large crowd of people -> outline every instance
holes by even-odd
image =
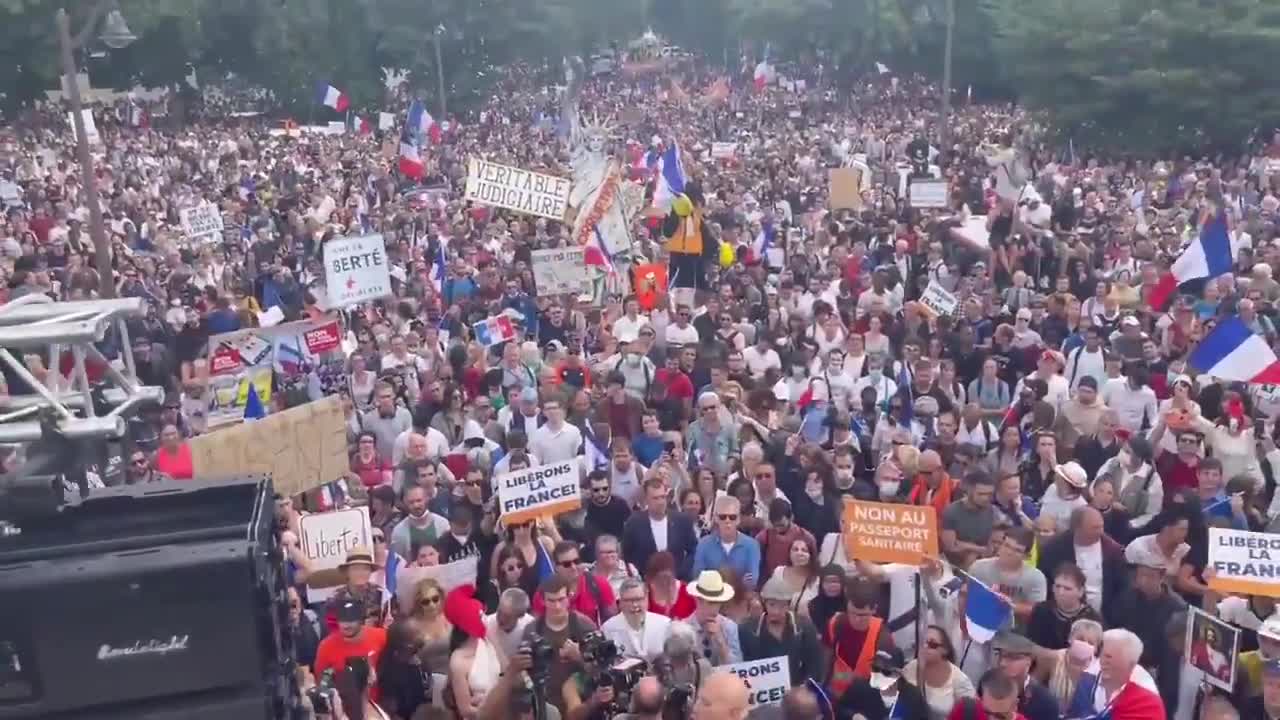
[[[531,250],[571,245],[570,225],[463,201],[468,157],[569,177],[555,88],[516,67],[478,112],[449,120],[437,142],[424,146],[425,177],[404,178],[395,167],[399,133],[276,133],[261,120],[206,117],[189,127],[143,126],[99,108],[96,168],[117,294],[146,298],[152,311],[130,329],[139,377],[168,395],[133,424],[126,483],[191,477],[186,440],[206,427],[209,335],[253,326],[274,307],[288,320],[338,318],[352,342],[339,388],[348,420],[351,472],[316,492],[278,499],[277,516],[291,579],[290,616],[305,687],[335,683],[320,717],[488,720],[538,713],[583,720],[612,715],[740,720],[748,713],[812,719],[1280,718],[1280,620],[1273,597],[1228,595],[1209,588],[1208,528],[1274,531],[1280,510],[1275,480],[1280,387],[1224,382],[1188,366],[1189,353],[1221,317],[1238,316],[1269,344],[1276,340],[1280,136],[1234,158],[1169,157],[1160,162],[1058,154],[1038,140],[1018,141],[1029,121],[1017,107],[961,103],[950,118],[951,146],[938,148],[937,88],[889,73],[838,87],[819,68],[762,90],[689,61],[656,75],[607,74],[587,82],[582,108],[612,130],[612,154],[653,197],[652,157],[678,141],[702,243],[717,249],[684,284],[602,297],[540,294],[532,281]],[[100,283],[70,131],[51,109],[0,131],[0,252],[7,300],[38,292],[62,301],[96,298]],[[846,498],[933,508],[942,552],[919,567],[849,558],[840,528]],[[324,603],[307,603],[308,559],[298,550],[300,516],[338,506],[369,505],[374,545],[351,548],[340,571],[345,585]],[[394,267],[393,297],[336,312],[323,303],[322,246],[333,238],[380,232]],[[532,521],[506,522],[496,509],[495,476],[570,459],[581,464],[581,509]],[[1233,271],[1186,287],[1167,310],[1149,303],[1160,277],[1213,210],[1228,213]],[[743,682],[718,667],[785,655],[792,687],[780,704],[752,708]],[[992,639],[978,642],[965,624],[968,583],[981,582],[1013,610]],[[638,214],[633,224],[635,259],[666,264],[678,211]],[[650,669],[625,697],[597,672],[598,633]],[[475,584],[447,588],[429,577],[397,601],[396,569],[462,562],[476,562]],[[1002,196],[991,156],[1022,141],[1036,193]],[[1195,668],[1183,659],[1193,607],[1237,628],[1238,647],[1213,636]],[[222,208],[225,237],[196,246],[181,236],[179,211],[203,201]],[[860,208],[830,210],[829,168],[861,168]],[[947,208],[914,208],[903,192],[911,180],[937,176],[947,181]],[[517,338],[485,348],[472,335],[472,323],[506,312],[516,320]],[[956,296],[956,312],[940,316],[919,300],[932,283]],[[1222,660],[1236,669],[1229,691],[1209,683],[1199,666]],[[963,240],[956,229],[965,215],[986,216],[986,241]],[[65,369],[33,353],[27,368],[49,384]],[[732,156],[711,157],[712,144],[729,142]]]

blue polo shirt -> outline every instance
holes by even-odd
[[[694,576],[704,570],[718,570],[722,567],[728,566],[744,577],[749,574],[753,579],[752,588],[760,582],[761,550],[757,540],[739,532],[737,538],[727,552],[718,533],[714,531],[709,535],[700,539],[695,550],[693,569]]]

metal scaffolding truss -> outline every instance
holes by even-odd
[[[139,385],[126,320],[144,315],[147,307],[141,298],[109,299],[58,303],[41,294],[30,294],[0,305],[0,361],[34,389],[34,395],[0,397],[0,443],[33,442],[42,438],[41,418],[50,419],[60,434],[69,439],[117,439],[125,434],[127,421],[143,403],[162,401],[164,388]],[[50,372],[59,371],[60,360],[68,350],[74,362],[67,388],[52,388],[33,375],[20,356],[26,351],[48,350]],[[114,325],[120,346],[124,372],[111,364],[95,346]],[[86,371],[86,359],[106,367],[104,384],[94,388]],[[107,407],[111,409],[104,414],[97,414]]]

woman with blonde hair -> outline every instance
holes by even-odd
[[[1103,627],[1098,621],[1090,619],[1078,619],[1070,627],[1068,644],[1066,648],[1054,650],[1037,649],[1035,656],[1035,672],[1037,679],[1047,686],[1062,708],[1068,706],[1073,698],[1080,678],[1093,662],[1102,641]]]
[[[422,665],[431,672],[443,674],[447,672],[450,652],[450,639],[452,627],[444,614],[443,602],[445,594],[439,583],[434,578],[426,578],[418,582],[412,597],[413,603],[410,613],[421,633],[422,646],[419,655]]]

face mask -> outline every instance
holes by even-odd
[[[851,469],[835,469],[835,480],[847,483],[853,478],[853,470]]]
[[[881,481],[877,483],[881,498],[896,497],[901,487],[901,481]]]
[[[629,365],[633,367],[637,367],[641,365],[642,360],[642,356],[637,353],[632,353],[627,356],[627,361]]]
[[[798,378],[804,376],[806,371],[803,366],[792,366],[792,375]]]
[[[871,379],[878,382],[882,376],[883,371],[880,369],[871,369],[868,374]]]
[[[805,491],[806,495],[812,499],[817,499],[823,496],[823,488],[819,485],[817,486],[806,486]]]

